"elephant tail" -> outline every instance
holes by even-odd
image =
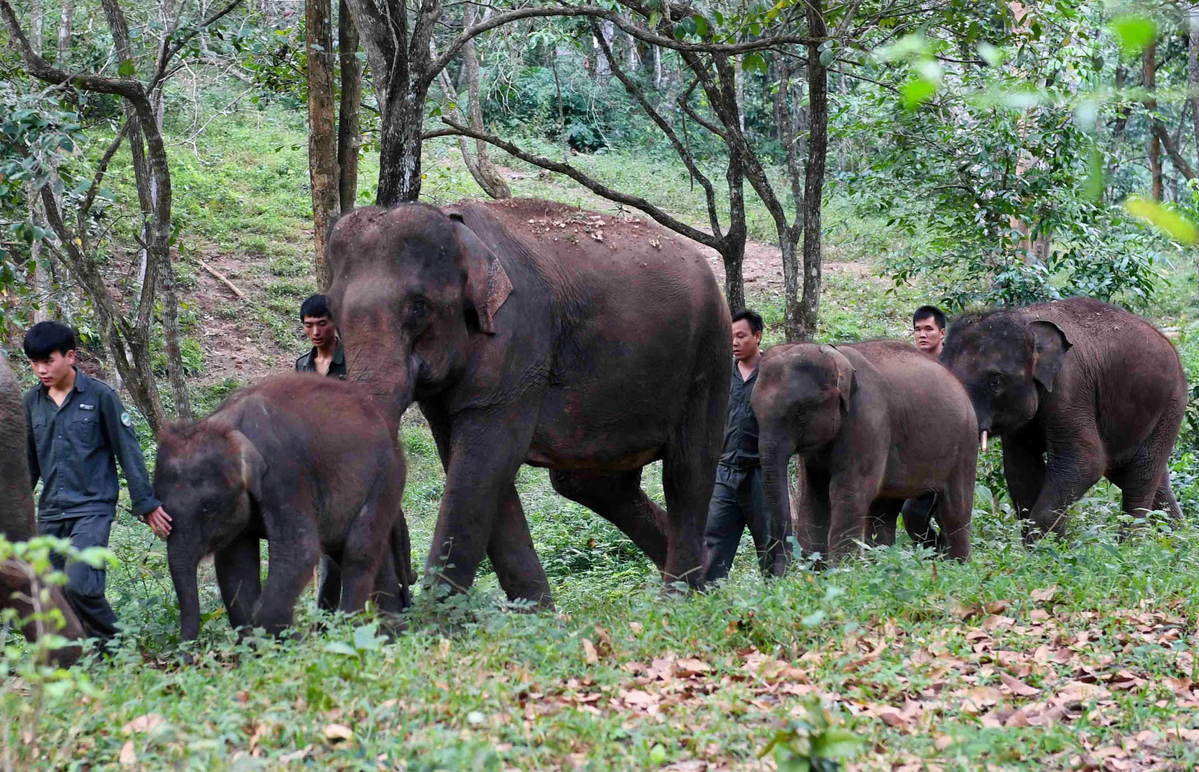
[[[411,596],[412,590],[416,583],[416,578],[411,561],[411,548],[410,539],[405,517],[401,508],[390,535],[390,545],[400,590],[401,605],[405,608],[411,605],[412,600]]]

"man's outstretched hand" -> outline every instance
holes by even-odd
[[[172,519],[160,505],[159,507],[146,515],[144,519],[157,537],[164,539],[168,537],[172,529]]]

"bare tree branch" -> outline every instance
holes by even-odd
[[[1153,118],[1151,123],[1153,133],[1165,149],[1175,167],[1186,179],[1191,180],[1196,179],[1196,172],[1181,154],[1176,143],[1160,119]]]
[[[98,163],[91,183],[78,209],[77,226],[82,231],[84,219],[90,211],[109,164],[121,145],[129,130],[130,123],[126,121],[122,125],[116,136],[105,151]]]
[[[489,18],[463,31],[432,64],[430,72],[425,78],[431,79],[436,71],[447,66],[465,42],[491,29],[522,19],[542,17],[588,17],[607,20],[631,36],[648,44],[679,51],[689,51],[709,53],[737,54],[764,50],[787,45],[807,45],[812,39],[799,35],[778,35],[735,43],[701,43],[682,41],[656,33],[636,24],[612,10],[593,6],[560,6],[523,8],[495,14]]]
[[[642,211],[667,228],[716,250],[721,240],[671,216],[642,198],[614,190],[594,179],[567,163],[556,162],[530,153],[494,135],[476,131],[443,117],[442,121],[456,130],[458,134],[486,142],[518,158],[534,165],[569,177],[595,193],[609,200],[627,205]]]
[[[612,53],[609,44],[599,30],[597,22],[592,20],[591,25],[602,52],[608,62],[612,72],[624,86],[627,92],[636,100],[643,110],[659,128],[667,138],[693,178],[699,182],[704,191],[710,226],[713,234],[718,238],[723,234],[713,185],[709,179],[699,168],[690,150],[681,142],[671,126],[645,96],[643,90],[628,76]]]

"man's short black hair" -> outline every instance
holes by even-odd
[[[300,310],[300,317],[301,321],[308,317],[317,318],[333,318],[329,308],[327,296],[320,294],[316,294],[307,298],[302,304]]]
[[[918,308],[913,315],[913,327],[921,320],[930,317],[932,317],[937,327],[941,330],[945,330],[947,323],[945,314],[937,307],[930,305],[925,305]]]
[[[743,309],[732,316],[732,322],[736,322],[742,320],[748,321],[752,333],[756,334],[764,331],[764,323],[762,317],[755,311],[748,309]]]
[[[27,332],[24,338],[23,347],[26,356],[32,361],[48,360],[55,351],[64,355],[69,351],[76,349],[76,336],[74,331],[70,326],[58,321],[43,321],[32,326]]]

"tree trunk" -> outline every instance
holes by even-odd
[[[470,147],[469,138],[458,134],[457,142],[464,164],[474,180],[487,195],[494,199],[511,198],[510,188],[491,162],[487,154],[487,142],[476,140],[474,153]],[[478,132],[483,132],[483,122],[479,91],[479,67],[474,40],[463,46],[463,66],[460,84],[465,83],[468,93],[469,127]],[[449,73],[444,69],[437,75],[447,102],[446,110],[454,122],[463,123],[458,105],[462,102],[459,91]],[[468,4],[464,9],[464,27],[470,27],[475,21],[474,6]],[[430,56],[437,56],[431,47]]]
[[[1143,86],[1147,94],[1145,102],[1146,110],[1150,113],[1149,118],[1151,125],[1158,119],[1153,115],[1157,108],[1157,101],[1154,94],[1156,70],[1156,40],[1147,45],[1143,54]],[[1162,160],[1161,155],[1161,143],[1157,133],[1151,132],[1149,137],[1148,156],[1151,175],[1151,196],[1154,201],[1162,201],[1164,192]]]
[[[340,101],[338,119],[337,163],[338,167],[340,211],[343,215],[354,209],[357,196],[359,152],[361,144],[360,109],[362,94],[362,66],[358,59],[359,36],[345,0],[340,0],[339,23]]]
[[[322,291],[329,286],[330,279],[326,256],[326,250],[329,227],[340,208],[340,196],[337,163],[338,146],[334,134],[334,90],[332,60],[333,55],[331,18],[332,10],[331,0],[305,0],[309,133],[308,154],[314,224],[314,272],[318,286]]]
[[[798,244],[803,228],[803,203],[802,178],[799,160],[799,147],[800,137],[798,96],[792,89],[790,64],[785,57],[777,56],[776,60],[778,71],[778,83],[775,102],[775,118],[780,140],[785,149],[786,159],[785,168],[795,209],[798,213],[796,226],[778,230],[781,254],[784,284],[784,329],[787,340],[799,340],[804,332],[799,294],[800,274]]]
[[[472,38],[463,48],[463,66],[468,92],[470,125],[475,130],[482,131],[484,127],[480,89],[480,67],[475,42]],[[475,162],[476,178],[485,192],[494,199],[505,199],[511,197],[511,190],[489,157],[487,143],[476,139]],[[468,28],[475,23],[475,5],[467,4],[464,10],[464,28]]]
[[[60,64],[65,63],[69,49],[72,28],[73,8],[73,0],[64,0],[62,4],[60,22],[57,34],[56,55],[56,62]]]
[[[163,304],[162,323],[166,354],[168,363],[168,378],[174,395],[176,416],[179,420],[191,421],[193,417],[179,341],[181,336],[180,331],[178,313],[179,308],[172,260],[168,259],[163,263],[160,278]]]
[[[389,207],[405,202],[415,201],[419,198],[421,185],[421,159],[423,107],[427,91],[418,94],[407,93],[389,102],[381,122],[380,133],[380,167],[377,205]]]
[[[1188,9],[1189,32],[1188,37],[1188,62],[1187,79],[1189,91],[1188,98],[1191,105],[1191,114],[1197,157],[1199,157],[1199,3],[1191,3]]]
[[[804,279],[799,319],[799,339],[812,339],[817,329],[822,278],[821,211],[827,149],[828,102],[827,97],[827,69],[821,62],[817,42],[807,45],[807,59],[809,123],[808,154],[805,173],[803,255]],[[809,0],[806,7],[809,37],[822,40],[827,34],[823,13],[823,0]]]
[[[725,292],[726,300],[731,311],[735,313],[746,308],[743,268],[745,247],[745,238],[740,239],[725,239],[719,251],[725,271]]]

